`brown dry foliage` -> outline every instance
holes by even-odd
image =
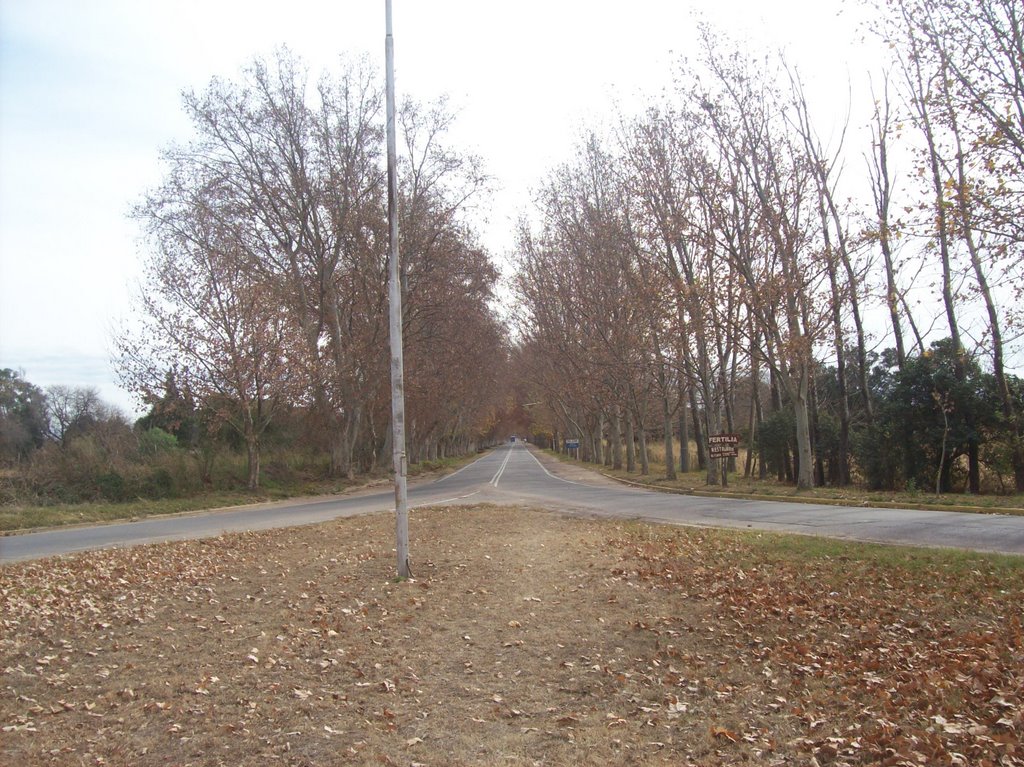
[[[1024,765],[1024,645],[1020,569],[981,556],[964,561],[929,553],[892,557],[861,546],[834,544],[826,553],[774,543],[783,539],[587,520],[519,509],[475,507],[413,512],[414,581],[394,583],[393,518],[382,514],[311,527],[76,555],[0,568],[0,726],[0,762],[7,764],[213,765],[318,764],[430,765],[517,764]]]

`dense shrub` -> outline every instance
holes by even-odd
[[[784,408],[768,416],[760,425],[756,439],[757,447],[761,452],[769,473],[775,474],[780,480],[793,478],[794,474],[790,456],[796,449],[795,428],[795,417],[791,408]]]
[[[151,498],[163,498],[174,497],[178,494],[176,490],[176,482],[170,471],[166,468],[162,467],[158,467],[150,471],[142,487],[140,495]]]
[[[985,469],[981,479],[981,490],[996,492],[1012,491],[1012,463],[1013,429],[999,410],[999,398],[994,377],[983,370],[974,359],[955,356],[948,341],[939,341],[921,354],[907,359],[902,367],[898,367],[892,350],[883,353],[871,376],[875,412],[873,421],[863,418],[851,436],[851,449],[860,474],[871,489],[914,489],[947,492],[968,487],[967,457],[973,449],[977,452]],[[1018,408],[1024,413],[1024,396],[1020,392],[1020,380],[1010,378],[1020,402]]]
[[[865,483],[871,490],[896,490],[902,481],[902,467],[904,463],[901,448],[902,443],[894,439],[892,424],[886,422],[871,424],[853,432],[851,442],[851,448],[856,465]]]
[[[124,477],[119,473],[115,471],[111,471],[100,474],[96,478],[96,485],[99,498],[110,501],[119,502],[123,501],[127,499],[127,484]]]
[[[158,427],[154,427],[141,431],[138,436],[139,442],[139,453],[143,456],[152,456],[171,452],[178,448],[178,439],[173,435]]]

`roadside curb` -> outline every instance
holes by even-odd
[[[754,493],[726,492],[693,488],[676,488],[641,482],[614,475],[595,467],[570,459],[566,459],[547,450],[540,450],[555,466],[568,466],[628,486],[668,494],[712,498],[820,505],[853,508],[868,508],[969,513],[991,516],[1024,516],[1024,511],[1016,508],[981,507],[963,504],[951,505],[881,501],[862,501],[826,498],[770,495]]]
[[[647,483],[633,481],[601,471],[595,471],[599,475],[622,484],[669,494],[727,499],[799,503],[815,505],[827,505],[840,507],[918,510],[968,513],[1009,516],[1021,516],[1017,514],[1012,514],[1002,509],[962,505],[910,504],[905,503],[878,501],[866,501],[856,502],[825,498],[810,498],[795,496],[780,496],[746,493],[718,492],[706,490],[665,487]]]
[[[287,509],[288,507],[320,502],[327,503],[351,497],[379,492],[393,486],[393,478],[375,478],[366,482],[350,486],[337,491],[311,495],[305,494],[276,499],[253,500],[234,504],[193,509],[163,513],[139,513],[117,518],[52,525],[0,530],[1,538],[55,531],[72,530],[162,520],[271,508]],[[432,470],[409,477],[410,486],[435,480],[441,472]]]

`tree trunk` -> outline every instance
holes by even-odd
[[[636,450],[633,415],[631,411],[627,409],[625,438],[626,442],[626,466],[629,473],[636,473]]]
[[[748,418],[748,446],[746,458],[744,464],[744,477],[749,478],[753,476],[754,454],[754,446],[758,441],[758,404],[755,393],[751,399]],[[755,392],[757,387],[755,381]]]
[[[849,484],[850,469],[849,454],[850,409],[847,379],[846,354],[838,280],[831,253],[827,252],[826,258],[832,298],[832,313],[833,333],[835,338],[834,347],[837,364],[837,378],[839,405],[840,432],[836,470],[834,479],[836,484],[843,486]],[[827,221],[822,208],[821,215],[825,238],[826,251],[830,250]],[[820,475],[821,484],[825,484],[823,471]],[[869,423],[872,419],[869,409],[868,414]],[[870,406],[870,398],[865,402]]]
[[[689,432],[687,417],[687,406],[686,385],[681,378],[679,383],[678,416],[678,428],[680,447],[680,458],[679,462],[680,472],[685,474],[690,472]]]
[[[707,435],[719,434],[721,430],[720,423],[720,418],[717,407],[713,404],[709,404],[709,399],[708,394],[709,386],[705,386],[705,414],[707,421]],[[709,459],[706,463],[706,484],[710,486],[715,486],[721,483],[721,475],[718,465],[720,461],[725,459],[711,459],[709,454]]]
[[[259,438],[253,435],[246,435],[248,484],[246,485],[250,491],[255,491],[259,489],[260,469],[260,447]]]
[[[760,443],[758,429],[761,418],[760,389],[760,358],[757,351],[758,338],[755,330],[752,334],[751,353],[751,389],[750,408],[748,422],[748,448],[743,477],[749,478],[753,475],[754,445]]]
[[[696,394],[692,387],[689,390],[690,408],[694,430],[694,439],[696,443],[698,460],[698,470],[704,470],[708,464],[707,449],[707,445],[702,426],[696,401]]]
[[[641,427],[639,434],[639,439],[640,443],[639,447],[641,464],[641,474],[645,476],[649,475],[649,456],[647,442],[646,428]]]
[[[663,416],[664,440],[666,475],[666,479],[671,481],[677,478],[675,463],[673,424],[672,414],[667,393],[662,396]]]
[[[808,489],[813,487],[813,465],[811,449],[811,434],[809,412],[809,373],[806,365],[802,365],[795,386],[795,395],[793,403],[795,414],[797,443],[798,449],[797,486],[801,489]]]
[[[817,398],[817,388],[813,381],[809,391],[809,415],[811,427],[811,448],[814,459],[814,468],[813,473],[815,486],[824,486],[826,473],[824,465],[825,461],[821,445],[819,414],[819,408]]]
[[[621,409],[616,405],[612,426],[612,432],[611,436],[612,442],[611,448],[612,458],[612,469],[621,471],[623,464]]]

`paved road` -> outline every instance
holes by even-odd
[[[471,503],[496,503],[542,507],[563,512],[701,526],[762,529],[858,540],[1024,554],[1024,517],[927,511],[874,509],[798,503],[738,500],[677,495],[625,486],[577,466],[559,463],[518,443],[494,450],[458,471],[433,482],[418,483],[409,488],[409,507]],[[366,491],[352,495],[253,506],[180,516],[152,518],[137,522],[52,530],[0,538],[0,563],[86,550],[167,540],[210,537],[226,532],[265,529],[322,522],[336,518],[394,509],[394,493]]]

